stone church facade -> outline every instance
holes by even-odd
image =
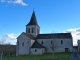
[[[23,55],[36,54],[51,53],[53,52],[53,49],[51,48],[54,48],[54,52],[72,52],[73,48],[72,40],[72,36],[71,33],[54,33],[44,34],[40,34],[40,28],[37,22],[36,16],[34,11],[33,11],[30,21],[26,26],[26,32],[22,32],[17,38],[16,54],[18,56],[19,55]]]

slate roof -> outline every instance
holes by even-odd
[[[26,33],[26,37],[27,36],[31,39],[35,40],[40,39],[55,39],[53,38],[61,39],[59,38],[64,39],[68,38],[72,39],[72,37],[71,33],[57,33],[45,34],[39,34],[35,37],[34,38],[31,34],[23,32],[25,35]]]
[[[37,39],[47,39],[60,38],[72,38],[72,37],[71,33],[54,33],[52,34],[38,34],[36,38]]]
[[[33,45],[32,44],[31,48],[46,48],[40,44],[36,41],[35,41]]]
[[[25,33],[29,38],[34,40],[34,38],[31,34]]]
[[[37,22],[35,12],[33,11],[30,21],[26,26],[32,25],[36,25],[39,26]]]

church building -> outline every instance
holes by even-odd
[[[73,48],[72,37],[71,33],[52,33],[44,34],[40,34],[40,26],[38,24],[36,17],[35,12],[33,11],[30,21],[26,26],[26,32],[22,32],[17,38],[16,54],[16,56],[21,55],[29,55],[30,54],[37,55],[45,53],[52,53],[54,49],[54,52],[72,52]]]

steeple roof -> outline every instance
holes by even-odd
[[[30,21],[27,25],[27,26],[32,25],[37,25],[38,27],[38,24],[36,18],[35,12],[33,11]]]

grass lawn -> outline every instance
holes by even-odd
[[[23,56],[19,56],[15,57],[17,56],[11,57],[4,57],[3,60],[52,60],[52,54],[44,54],[42,55],[29,55],[25,56],[27,55]],[[71,55],[71,53],[55,53],[54,56],[54,60],[69,60]]]

